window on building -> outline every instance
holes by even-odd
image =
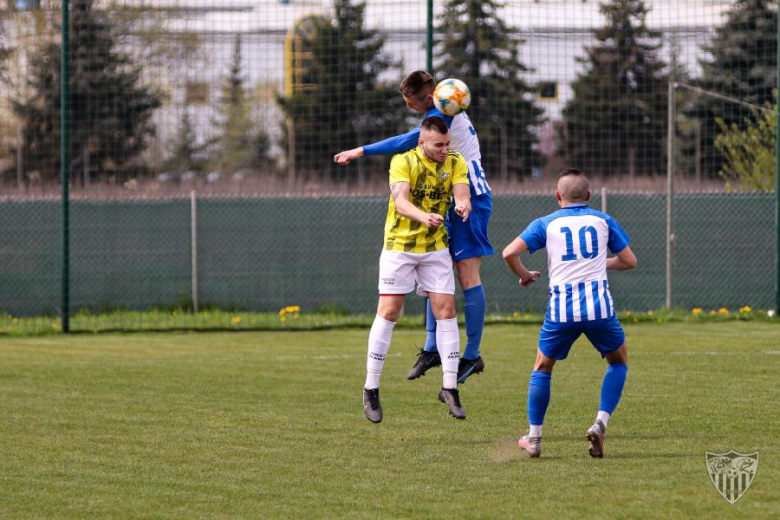
[[[40,8],[40,4],[39,0],[16,0],[15,5],[16,9],[20,11],[26,11]]]
[[[540,100],[550,101],[554,101],[558,99],[558,87],[556,82],[546,81],[538,83],[538,96]]]
[[[209,100],[208,97],[209,91],[207,83],[192,83],[187,83],[186,88],[185,103],[188,105],[197,105],[208,104]]]

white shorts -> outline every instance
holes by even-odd
[[[415,281],[419,285],[418,293],[422,291],[429,292],[455,295],[455,284],[452,259],[448,249],[443,249],[428,253],[412,253],[383,250],[380,257],[379,268],[379,294],[406,294],[415,290]]]

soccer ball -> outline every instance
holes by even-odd
[[[471,101],[471,96],[469,88],[463,81],[453,78],[449,78],[439,82],[434,91],[433,96],[433,100],[436,107],[439,111],[448,116],[453,116],[462,111],[467,109]]]

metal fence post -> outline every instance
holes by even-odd
[[[25,192],[24,175],[24,149],[23,142],[24,140],[22,127],[20,124],[17,129],[17,136],[16,140],[17,148],[17,184],[18,192],[21,196]]]
[[[61,318],[61,331],[67,334],[70,330],[70,300],[69,296],[70,274],[69,239],[69,171],[70,167],[69,146],[70,142],[69,127],[69,0],[62,0],[61,9],[61,96],[61,138],[60,142],[61,152],[62,231],[62,270],[61,305],[62,309]]]
[[[193,312],[196,313],[199,311],[198,293],[198,268],[197,245],[197,214],[196,191],[192,189],[191,194],[190,202],[191,230],[191,290],[193,306]]]
[[[433,63],[433,0],[427,0],[427,7],[426,42],[426,64],[427,72],[434,76]]]
[[[775,209],[775,238],[776,242],[775,261],[775,311],[780,316],[780,102],[776,107],[776,114],[777,120],[775,158],[776,162]],[[780,82],[780,67],[777,67],[777,74],[778,81]],[[778,59],[780,64],[780,46],[778,46],[777,53]],[[780,24],[778,24],[778,38],[780,38]]]
[[[606,186],[602,186],[601,191],[601,211],[606,214],[607,212],[608,205],[607,204],[607,195],[608,189]]]
[[[675,90],[676,84],[671,77],[668,86],[668,131],[667,154],[667,194],[666,237],[666,299],[665,304],[666,308],[671,308],[673,301],[674,244],[675,240],[674,231],[674,169],[675,165],[674,160],[676,106],[675,99]]]

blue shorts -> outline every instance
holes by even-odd
[[[567,357],[571,347],[583,332],[591,343],[600,353],[602,357],[619,349],[625,341],[625,334],[616,316],[610,318],[588,321],[559,323],[550,321],[546,318],[540,331],[538,347],[546,357],[558,360],[562,360]]]
[[[491,255],[495,252],[488,238],[488,225],[492,210],[492,196],[488,192],[472,199],[472,210],[467,221],[463,222],[462,218],[455,213],[453,204],[449,209],[446,224],[449,240],[449,248],[454,262],[470,258]]]

